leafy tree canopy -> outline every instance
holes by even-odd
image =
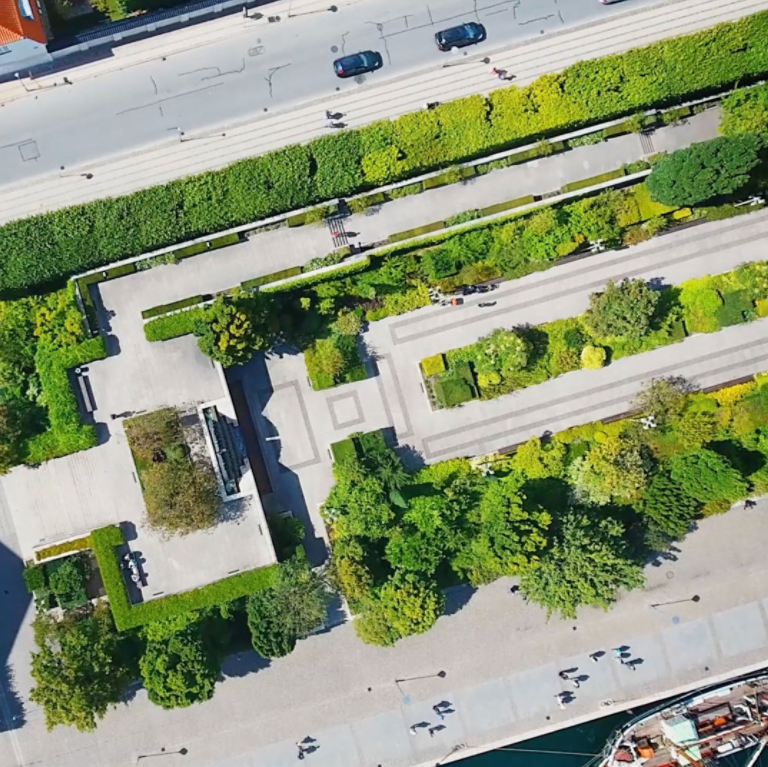
[[[502,374],[515,372],[524,368],[527,363],[530,350],[527,341],[516,333],[502,329],[497,329],[487,336],[479,340],[474,346],[475,353],[473,359],[478,373],[485,373],[498,372]]]
[[[522,473],[529,479],[541,479],[547,477],[559,477],[563,473],[566,454],[566,446],[558,441],[551,441],[544,446],[538,437],[532,437],[517,449],[511,460],[512,468]]]
[[[625,337],[629,339],[640,339],[650,331],[651,322],[659,297],[658,293],[650,289],[642,279],[626,279],[618,284],[610,280],[604,291],[590,295],[590,306],[584,316],[584,323],[599,340],[615,337]]]
[[[638,507],[639,511],[651,520],[665,534],[676,539],[682,538],[687,532],[699,506],[696,499],[687,494],[675,480],[665,471],[660,471],[654,475]]]
[[[679,417],[685,407],[689,394],[694,391],[694,387],[682,377],[667,377],[669,378],[654,379],[641,390],[633,402],[633,406],[641,412],[654,418],[657,424],[662,426]]]
[[[653,199],[664,204],[683,206],[695,205],[713,198],[734,193],[749,181],[751,172],[759,163],[758,153],[761,143],[758,137],[749,134],[729,137],[720,137],[707,142],[693,144],[689,147],[674,152],[657,163],[646,183]]]
[[[452,561],[453,568],[475,585],[489,582],[504,575],[516,575],[535,562],[548,544],[547,534],[551,521],[550,513],[539,509],[528,511],[523,508],[523,496],[520,491],[520,478],[512,473],[504,478],[488,480],[481,501],[470,516],[475,532],[466,536],[466,542]]]
[[[738,471],[723,457],[709,449],[700,449],[694,452],[676,454],[671,457],[669,463],[671,476],[686,494],[703,503],[721,500],[733,501],[747,494],[748,486]]]
[[[638,497],[645,487],[647,480],[648,462],[645,457],[643,448],[639,441],[625,434],[618,435],[606,435],[602,441],[594,444],[586,455],[576,459],[569,467],[569,478],[578,499],[591,504],[604,505],[614,500],[632,500]]]
[[[525,571],[521,579],[521,588],[526,597],[546,608],[548,616],[557,611],[565,618],[575,618],[579,606],[594,606],[606,609],[615,601],[619,590],[637,588],[643,585],[644,579],[641,566],[628,557],[622,524],[610,518],[597,518],[579,511],[570,511],[565,515],[553,545],[543,558],[540,564]]]
[[[220,667],[217,660],[204,644],[198,626],[189,626],[167,638],[149,642],[144,653],[139,662],[141,675],[150,700],[157,705],[167,709],[187,707],[195,703],[211,699]]]
[[[110,705],[116,704],[133,677],[133,673],[120,650],[122,642],[114,627],[109,609],[102,605],[89,615],[69,616],[60,621],[46,614],[39,614],[34,621],[35,638],[40,651],[32,654],[31,673],[35,683],[29,698],[43,709],[48,730],[57,725],[71,725],[84,732],[95,730],[97,720],[103,717]]]
[[[330,591],[326,580],[309,567],[303,559],[295,557],[280,564],[277,579],[271,588],[256,592],[249,597],[247,604],[248,623],[254,648],[261,656],[272,658],[287,655],[293,650],[298,639],[319,627],[327,616]]]

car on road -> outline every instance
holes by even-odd
[[[365,51],[336,59],[333,63],[334,70],[337,76],[341,78],[351,77],[374,71],[380,69],[383,65],[383,59],[380,53],[373,51]]]
[[[435,39],[438,49],[442,51],[446,51],[471,45],[484,41],[487,36],[486,29],[482,24],[474,22],[469,22],[435,33]]]

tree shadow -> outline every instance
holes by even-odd
[[[222,677],[241,678],[268,668],[271,664],[271,660],[258,655],[255,651],[250,650],[240,652],[227,656],[223,661],[221,665],[221,673]]]
[[[469,602],[478,589],[467,584],[462,584],[445,590],[444,592],[446,599],[445,607],[443,613],[445,615],[454,615],[463,609]]]

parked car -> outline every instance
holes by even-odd
[[[338,59],[333,62],[334,71],[338,77],[343,78],[355,76],[380,69],[383,65],[383,58],[378,52],[372,51],[364,51],[359,53],[346,56]]]
[[[437,46],[441,51],[446,51],[471,45],[484,41],[487,36],[485,27],[481,24],[474,22],[470,22],[435,33],[435,39]]]

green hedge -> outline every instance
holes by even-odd
[[[481,217],[489,216],[518,207],[534,203],[536,199],[534,195],[528,195],[523,197],[488,206],[480,210]]]
[[[114,548],[126,542],[119,527],[112,526],[94,530],[91,534],[94,552],[116,625],[119,630],[131,629],[157,620],[168,619],[187,612],[231,601],[272,585],[277,570],[275,565],[239,573],[199,588],[133,605],[129,601],[126,586]]]
[[[330,448],[334,462],[338,463],[347,458],[353,458],[357,456],[357,452],[353,438],[349,438],[332,444],[331,443]]]
[[[96,201],[10,223],[0,228],[0,292],[19,291],[51,283],[69,274],[333,198],[342,197],[549,135],[655,107],[673,105],[681,100],[746,82],[768,72],[768,12],[761,12],[734,22],[603,58],[579,62],[559,73],[544,75],[525,87],[500,88],[485,97],[476,95],[355,130],[351,130],[242,161],[220,170],[189,177],[122,197]]]
[[[445,221],[438,221],[390,235],[387,239],[387,242],[394,243],[421,236],[421,235],[441,230],[447,227]]]
[[[566,193],[593,186],[625,176],[623,168],[618,170],[608,172],[577,181],[564,184],[561,188],[561,193]]]
[[[366,258],[357,262],[349,264],[340,263],[338,268],[324,272],[319,274],[315,271],[306,273],[293,279],[289,282],[277,285],[269,284],[260,289],[264,292],[283,292],[306,287],[317,284],[329,279],[334,279],[361,271],[367,268],[370,264],[370,257]]]
[[[190,245],[175,251],[171,255],[177,259],[182,259],[198,255],[202,253],[236,244],[241,241],[241,234],[233,233],[209,240],[205,242]]]
[[[90,536],[86,536],[77,539],[54,545],[35,551],[35,557],[37,561],[41,561],[53,557],[72,552],[80,551],[91,547],[91,541]]]
[[[164,305],[159,305],[141,312],[143,319],[148,319],[171,313],[183,309],[200,304],[206,299],[201,295],[197,295]]]
[[[180,312],[148,321],[144,326],[145,337],[151,342],[168,340],[192,333],[196,322],[205,318],[206,307],[197,307]]]
[[[265,284],[292,277],[302,274],[302,266],[295,266],[280,271],[247,280],[241,283],[242,290],[251,290]]]
[[[71,387],[67,370],[106,357],[106,350],[103,339],[99,336],[62,350],[54,350],[41,342],[35,356],[35,365],[42,390],[42,398],[48,413],[49,429],[27,441],[25,463],[34,464],[90,448],[96,445],[95,427],[81,423],[76,396]]]

